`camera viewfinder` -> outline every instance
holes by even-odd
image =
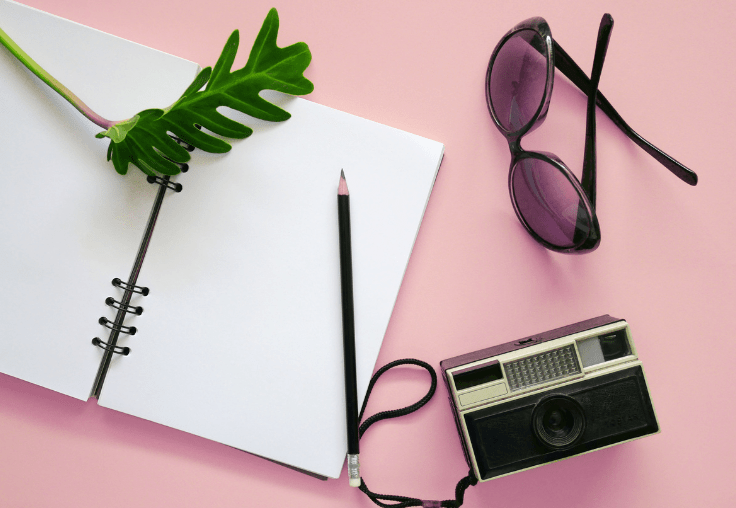
[[[453,377],[455,384],[457,390],[461,390],[504,378],[498,361],[493,362],[493,363],[455,373]]]

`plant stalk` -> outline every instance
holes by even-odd
[[[119,122],[108,120],[97,114],[80,99],[67,88],[47,72],[25,52],[0,28],[0,43],[8,49],[21,63],[46,84],[67,101],[84,116],[102,128],[106,130]]]

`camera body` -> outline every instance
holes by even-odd
[[[484,481],[659,432],[659,427],[644,376],[626,321],[607,315],[442,361],[440,365],[450,397],[450,402],[467,462],[478,480]]]

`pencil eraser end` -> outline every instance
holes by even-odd
[[[347,468],[349,484],[352,487],[360,487],[362,482],[361,481],[359,461],[359,454],[352,454],[348,453],[347,456]]]

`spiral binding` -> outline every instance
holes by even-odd
[[[152,184],[155,183],[168,188],[176,192],[180,192],[184,188],[181,184],[170,181],[168,177],[163,178],[158,176],[149,175],[147,178],[147,182]]]
[[[185,163],[181,163],[167,157],[164,157],[165,159],[179,167],[179,169],[182,173],[186,173],[189,169],[189,165]],[[153,183],[153,181],[149,181],[149,183]],[[167,175],[166,179],[170,178]]]
[[[150,291],[148,287],[132,285],[122,281],[120,278],[115,278],[111,280],[113,285],[127,291],[130,291],[134,293],[138,293],[144,296],[148,295]]]
[[[125,304],[120,301],[115,300],[113,297],[109,297],[104,301],[107,305],[116,309],[129,313],[133,313],[140,316],[143,312],[143,307],[139,306],[134,306],[129,304]]]
[[[103,316],[98,320],[99,324],[105,326],[111,330],[131,335],[135,335],[137,332],[137,328],[133,326],[125,326],[121,324],[116,323]]]
[[[172,134],[169,134],[170,137],[181,146],[184,148],[189,152],[193,152],[195,148],[195,147],[182,139]],[[201,128],[200,126],[195,124],[196,128]]]
[[[140,272],[167,189],[180,193],[183,188],[181,184],[170,181],[170,176],[159,177],[151,175],[146,178],[149,183],[159,185],[153,204],[142,240],[127,282],[117,278],[112,279],[112,284],[125,292],[119,301],[112,297],[106,298],[105,303],[118,311],[114,321],[102,316],[97,322],[111,330],[107,342],[103,341],[98,337],[92,338],[92,344],[104,350],[96,375],[92,390],[92,396],[99,398],[109,367],[115,354],[126,356],[130,353],[131,349],[126,347],[117,346],[117,341],[121,332],[133,336],[138,330],[133,326],[126,326],[122,324],[127,314],[142,315],[143,307],[130,304],[133,294],[148,295],[150,290],[146,287],[136,285],[138,276]],[[195,147],[176,136],[170,135],[173,140],[188,151],[193,151]],[[188,172],[189,166],[185,163],[181,163],[168,159],[178,167],[181,172]],[[199,125],[195,124],[195,128],[202,129]]]
[[[143,314],[143,307],[129,304],[131,294],[136,293],[146,296],[150,293],[148,288],[127,283],[118,278],[114,278],[111,282],[115,286],[125,291],[128,296],[119,301],[112,297],[107,297],[104,302],[109,306],[118,310],[118,316],[115,322],[105,317],[100,317],[98,322],[112,331],[110,341],[106,342],[97,337],[92,339],[92,344],[113,354],[119,354],[127,357],[131,350],[129,347],[123,347],[113,344],[117,340],[117,336],[121,333],[132,335],[136,334],[137,328],[133,326],[126,326],[122,325],[123,316],[127,313],[139,315]],[[116,323],[120,320],[120,324]]]
[[[110,351],[116,354],[120,354],[126,357],[130,352],[130,347],[113,346],[103,341],[97,337],[92,339],[92,344],[105,350]]]

